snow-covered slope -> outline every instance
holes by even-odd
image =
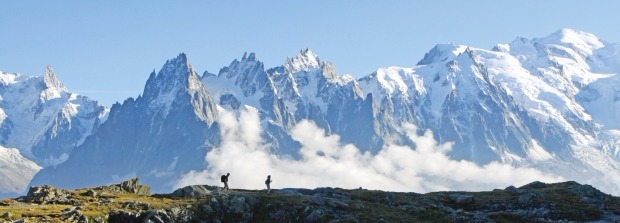
[[[0,180],[0,197],[4,197],[6,195],[13,195],[23,193],[31,179],[34,175],[41,167],[32,161],[22,156],[18,149],[12,148],[6,148],[0,145]]]
[[[165,180],[171,180],[170,173],[180,173],[201,163],[200,156],[220,143],[217,115],[222,110],[238,112],[251,106],[259,112],[263,131],[261,135],[274,154],[295,157],[300,146],[291,136],[292,127],[304,120],[310,120],[328,134],[338,134],[342,143],[350,143],[363,150],[375,154],[388,145],[405,145],[415,147],[402,124],[414,123],[420,131],[431,130],[438,143],[453,142],[450,159],[468,160],[480,165],[497,162],[536,169],[594,185],[612,193],[620,194],[620,107],[619,100],[620,45],[606,42],[589,33],[564,28],[547,37],[530,39],[519,38],[507,44],[499,44],[492,49],[481,49],[470,46],[443,44],[435,46],[416,65],[409,67],[385,67],[357,80],[348,75],[339,75],[332,64],[322,60],[309,49],[301,50],[295,57],[287,58],[282,66],[267,69],[254,53],[247,53],[214,75],[205,71],[201,78],[196,75],[184,54],[167,62],[158,74],[153,73],[147,82],[143,95],[113,107],[109,119],[93,136],[88,138],[67,161],[56,168],[46,168],[36,176],[34,183],[54,183],[70,187],[106,183],[109,179],[128,175],[145,177],[159,188],[165,189]],[[81,170],[87,168],[100,170],[96,179]],[[182,149],[171,142],[184,142]],[[69,176],[82,176],[79,183]]]

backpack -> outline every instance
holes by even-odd
[[[226,182],[226,175],[222,175],[221,178],[221,182]]]

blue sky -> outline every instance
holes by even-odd
[[[0,6],[0,71],[41,77],[46,65],[51,65],[62,82],[72,91],[100,101],[105,105],[140,95],[151,71],[160,69],[164,62],[184,51],[200,74],[206,70],[215,73],[245,52],[254,52],[267,67],[281,66],[287,57],[293,57],[302,48],[310,48],[323,60],[333,62],[339,73],[351,73],[358,78],[385,66],[414,66],[434,44],[443,43],[464,44],[479,48],[490,48],[498,43],[507,43],[519,36],[528,38],[543,37],[562,28],[571,28],[592,33],[609,42],[620,42],[620,30],[616,27],[620,17],[620,1],[611,0],[591,1],[556,1],[552,0],[498,1],[369,1],[332,0],[304,1],[191,1],[1,1]]]

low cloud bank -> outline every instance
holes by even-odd
[[[396,191],[409,191],[421,193],[448,190],[460,190],[475,191],[502,188],[511,185],[521,185],[534,181],[553,182],[562,181],[562,178],[530,168],[518,167],[496,162],[481,166],[469,161],[450,159],[447,154],[451,149],[451,143],[439,144],[434,140],[432,132],[428,131],[423,135],[416,135],[416,126],[407,123],[404,128],[411,140],[416,143],[416,147],[393,145],[387,145],[376,155],[361,151],[351,144],[341,144],[339,135],[327,135],[324,130],[309,121],[302,121],[292,128],[292,137],[301,143],[302,147],[299,152],[301,158],[297,160],[291,158],[274,155],[269,152],[269,146],[263,142],[260,136],[261,130],[259,114],[254,108],[248,107],[236,115],[231,112],[222,112],[220,118],[222,141],[221,147],[207,153],[205,170],[189,171],[176,182],[175,188],[198,184],[221,185],[219,177],[224,173],[231,173],[229,184],[231,188],[262,189],[267,175],[271,175],[273,180],[272,188],[285,188],[289,187],[302,188],[330,187],[374,189]]]

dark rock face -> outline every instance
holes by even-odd
[[[152,209],[138,212],[121,210],[114,211],[109,214],[108,222],[199,222],[252,222],[256,221],[255,214],[259,204],[258,199],[252,196],[244,195],[237,195],[233,196],[223,195],[222,196],[212,197],[195,205],[190,205],[183,207],[176,207],[160,209]],[[189,189],[185,189],[180,191],[186,191]],[[140,210],[145,208],[136,208]]]
[[[173,220],[167,212],[163,210],[159,210],[155,211],[154,210],[150,210],[139,214],[130,212],[122,211],[114,211],[110,214],[108,218],[108,222],[130,223],[137,222],[144,222],[161,223],[174,222]]]
[[[242,195],[232,196],[224,195],[226,196],[214,197],[202,205],[202,211],[214,221],[229,219],[235,222],[251,222],[255,214],[255,210],[258,204],[258,200],[254,196]]]
[[[450,199],[458,204],[464,205],[466,204],[470,204],[474,202],[474,197],[473,195],[465,194],[451,194],[450,197]]]

